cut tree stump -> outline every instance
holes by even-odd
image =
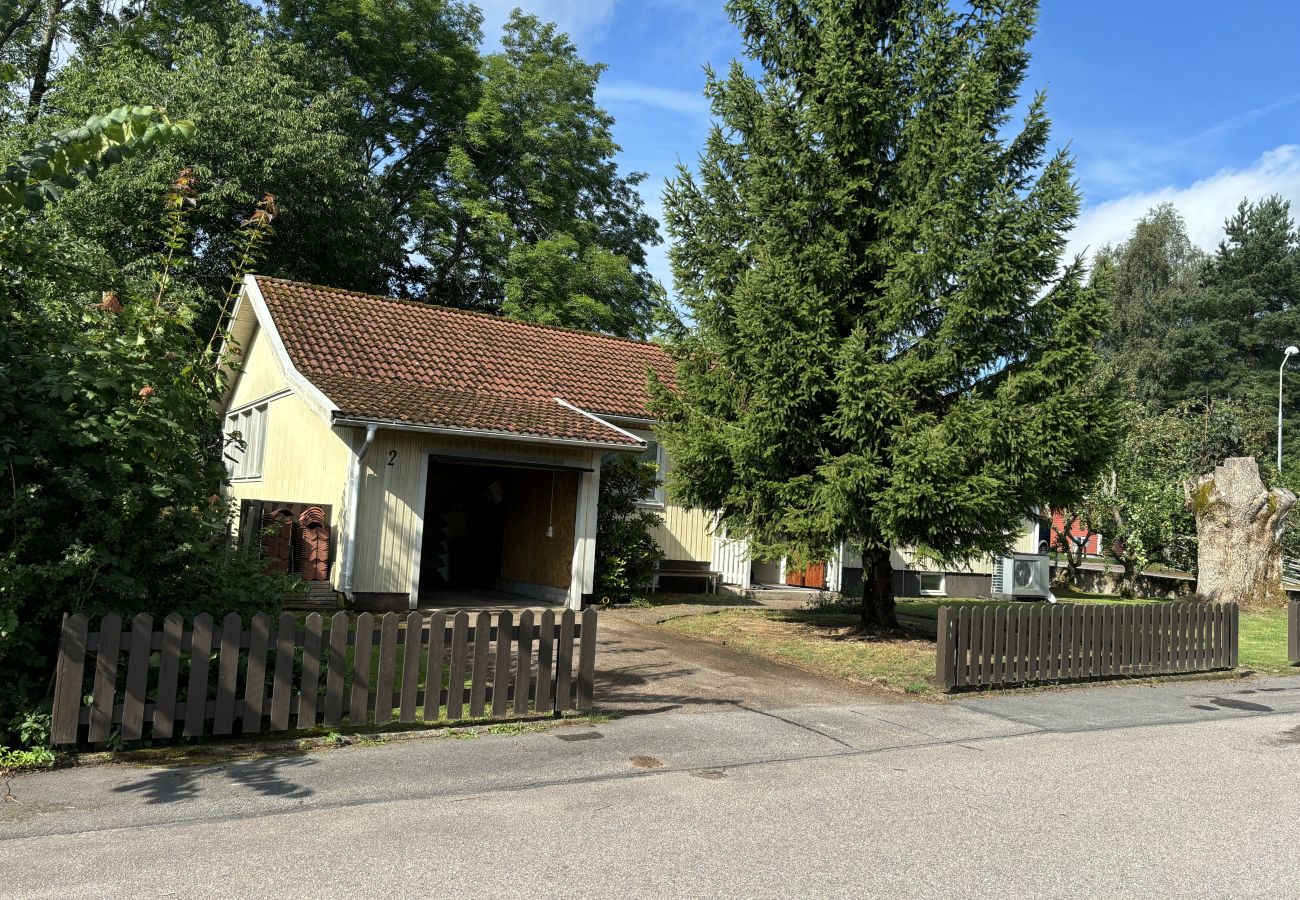
[[[1198,594],[1213,602],[1236,602],[1245,608],[1285,604],[1286,597],[1281,585],[1282,563],[1281,535],[1286,517],[1296,502],[1296,495],[1283,488],[1265,489],[1254,457],[1226,458],[1213,472],[1186,481],[1184,487],[1188,505],[1196,519],[1198,539]]]

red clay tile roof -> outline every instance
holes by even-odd
[[[256,281],[293,365],[336,405],[341,416],[579,440],[636,445],[627,436],[555,401],[556,397],[596,414],[648,418],[647,372],[652,370],[671,385],[674,364],[658,345],[572,330],[510,321],[492,316],[258,276]]]

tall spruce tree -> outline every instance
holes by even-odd
[[[1105,307],[1081,281],[1081,261],[1061,262],[1066,236],[1080,206],[1067,154],[1047,155],[1049,128],[1042,93],[1033,98],[1018,129],[1011,120],[1029,59],[1037,3],[928,0],[730,0],[728,10],[760,75],[735,62],[725,78],[708,72],[707,89],[716,121],[695,174],[683,167],[664,196],[676,285],[698,329],[679,346],[679,393],[656,388],[666,445],[675,459],[672,490],[693,506],[718,509],[731,535],[749,537],[757,552],[782,551],[804,561],[825,558],[841,540],[862,549],[864,564],[863,624],[894,624],[890,548],[906,545],[941,559],[958,559],[1005,548],[1024,517],[1044,503],[1064,505],[1093,480],[1111,445],[1112,409],[1093,381]]]

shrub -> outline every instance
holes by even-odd
[[[602,463],[596,543],[595,597],[603,601],[625,601],[648,586],[663,554],[650,532],[662,523],[662,516],[640,504],[640,500],[653,494],[658,478],[657,467],[629,455],[611,455]]]

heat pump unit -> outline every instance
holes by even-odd
[[[1010,556],[995,559],[992,578],[992,594],[996,599],[1042,599],[1054,602],[1055,598],[1050,589],[1050,558],[1045,554],[1016,553]]]

